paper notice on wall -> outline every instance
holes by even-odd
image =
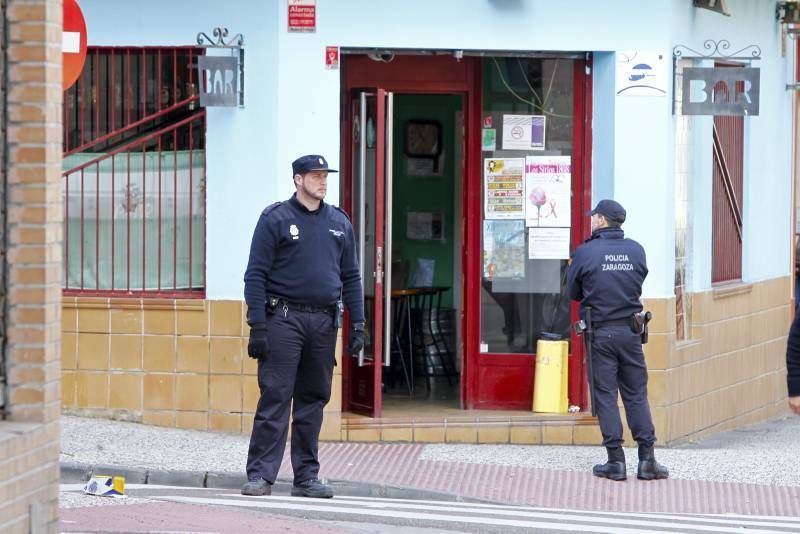
[[[484,176],[485,180],[484,203],[485,219],[525,219],[525,162],[524,158],[485,158],[484,163]]]
[[[525,162],[526,188],[526,226],[549,227],[571,227],[571,156],[527,156]]]
[[[505,150],[544,150],[545,144],[546,117],[542,115],[503,115],[503,125],[502,148]]]
[[[528,229],[528,259],[569,259],[570,237],[570,228],[550,228],[532,227]]]

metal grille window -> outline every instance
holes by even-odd
[[[205,110],[200,108],[196,94],[196,75],[193,64],[201,50],[192,48],[90,48],[82,76],[64,95],[64,151],[65,247],[64,266],[65,294],[141,294],[151,296],[203,296],[205,281]]]
[[[744,118],[740,116],[715,116],[713,120],[713,142],[712,237],[712,283],[740,280],[742,272],[743,194],[743,160]],[[736,65],[716,63],[716,67],[736,67]],[[724,83],[714,90],[727,90]]]

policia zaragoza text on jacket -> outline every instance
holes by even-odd
[[[261,394],[254,418],[247,463],[248,480],[241,492],[246,495],[268,495],[277,476],[287,439],[290,404],[292,408],[291,460],[294,473],[293,495],[311,497],[332,497],[332,489],[319,480],[318,443],[324,408],[330,398],[337,332],[340,328],[344,302],[349,310],[352,324],[348,352],[357,354],[364,346],[364,312],[363,293],[352,225],[343,211],[323,202],[327,189],[327,174],[333,171],[322,156],[308,154],[292,162],[296,193],[287,201],[271,205],[263,211],[254,232],[245,280],[245,299],[248,307],[247,318],[251,330],[247,353],[258,360],[258,382]]]
[[[580,302],[579,315],[584,322],[590,321],[592,336],[587,339],[587,357],[592,359],[587,369],[592,369],[593,397],[603,439],[603,445],[607,448],[608,463],[593,466],[593,475],[614,480],[626,480],[625,456],[621,446],[623,433],[617,401],[617,390],[621,393],[630,429],[639,446],[639,461],[636,478],[649,480],[667,478],[669,471],[655,460],[653,449],[656,438],[647,396],[647,372],[642,346],[643,336],[646,336],[646,325],[640,300],[644,280],[648,272],[644,249],[634,240],[625,238],[621,225],[625,220],[626,212],[620,204],[612,200],[601,200],[592,212],[592,235],[588,241],[575,250],[568,271],[568,288],[571,298]]]

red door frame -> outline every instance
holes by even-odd
[[[380,385],[382,380],[382,362],[385,333],[383,332],[384,278],[382,273],[375,281],[371,332],[373,332],[372,341],[373,360],[364,362],[362,367],[352,365],[349,355],[343,353],[343,368],[348,370],[342,376],[347,379],[343,384],[346,389],[347,406],[350,411],[373,417],[380,417],[382,410],[382,393]],[[373,245],[377,251],[385,249],[384,238],[384,202],[376,199],[384,199],[385,179],[385,169],[383,165],[386,154],[386,92],[383,88],[375,90],[376,154],[375,198],[366,199],[366,203],[375,203],[375,241]],[[346,167],[349,180],[345,180],[349,189],[352,182],[352,153],[348,151]],[[359,109],[349,108],[347,112],[350,118],[349,124],[359,119]],[[383,260],[379,266],[377,253],[375,259],[375,270],[385,272]],[[353,195],[348,192],[348,213],[352,214]],[[355,104],[355,94],[351,94],[349,104],[360,107],[360,100]],[[349,387],[355,387],[358,393],[352,395]]]
[[[463,96],[464,119],[462,189],[462,330],[461,347],[463,358],[461,377],[461,404],[463,408],[516,409],[530,410],[532,401],[533,373],[535,360],[526,354],[480,354],[480,308],[482,197],[482,154],[481,149],[482,77],[480,57],[468,57],[458,61],[449,56],[397,55],[391,63],[374,62],[365,56],[345,55],[342,62],[342,101],[344,109],[341,135],[343,152],[341,159],[345,169],[341,186],[343,207],[352,214],[352,190],[350,183],[352,172],[352,114],[349,109],[353,89],[381,88],[396,93],[435,94],[459,94]],[[572,215],[572,249],[582,243],[590,231],[586,214],[591,205],[591,131],[592,97],[591,58],[574,63],[574,111],[573,190],[578,192]],[[569,370],[569,403],[587,407],[588,393],[584,370],[582,343],[573,336]],[[349,370],[354,362],[349,358],[343,358],[343,409],[349,408]],[[486,378],[501,382],[503,387],[488,391],[481,388]],[[577,305],[572,305],[572,317],[577,318]]]
[[[580,126],[574,133],[575,145],[574,154],[580,153],[582,157],[574,158],[573,179],[581,193],[579,197],[578,210],[573,210],[572,217],[573,228],[577,229],[572,236],[572,251],[579,246],[591,235],[591,227],[587,214],[592,208],[591,181],[592,143],[593,85],[592,74],[594,68],[591,54],[582,62],[577,62],[575,66],[575,100],[574,115],[581,118]],[[585,347],[582,340],[573,334],[571,358],[568,365],[569,379],[568,388],[571,404],[576,404],[583,409],[588,409],[590,399],[585,366]],[[572,324],[578,319],[578,302],[572,302]]]
[[[471,365],[464,365],[469,383],[466,408],[531,410],[532,405],[535,359],[526,354],[480,353],[480,317],[466,322],[465,343]],[[573,191],[578,191],[572,212],[572,250],[580,245],[591,233],[586,214],[591,205],[591,127],[592,97],[591,59],[574,61],[574,117],[572,171]],[[465,275],[468,284],[466,308],[480,309],[481,251],[482,177],[480,172],[469,174],[466,187],[471,193],[467,199],[465,212],[469,214],[470,249],[478,252],[466,263]],[[588,387],[585,378],[583,341],[573,335],[569,360],[568,387],[570,404],[576,404],[585,409],[588,405]],[[481,153],[477,141],[481,126],[479,120],[469,126],[474,132],[475,146],[469,146],[469,158],[477,158]],[[577,320],[577,303],[572,304],[572,320]],[[476,169],[483,169],[478,159]]]
[[[375,62],[362,55],[345,55],[342,60],[342,89],[341,100],[344,109],[341,134],[343,152],[341,158],[345,176],[349,178],[352,173],[352,162],[350,158],[352,147],[352,113],[347,113],[353,91],[358,89],[373,90],[379,87],[387,91],[397,93],[428,94],[460,94],[466,97],[464,123],[467,124],[466,114],[475,106],[470,102],[474,100],[480,110],[480,80],[475,70],[480,68],[480,64],[473,58],[464,58],[459,62],[448,56],[398,56],[390,63]],[[343,208],[352,212],[352,190],[349,179],[344,179],[341,185]],[[470,160],[465,153],[465,173],[469,170]],[[468,128],[464,138],[470,137],[470,132]]]
[[[464,125],[476,122],[470,118],[479,116],[480,104],[480,77],[475,71],[481,66],[476,58],[466,58],[459,61],[451,56],[432,56],[398,55],[390,63],[376,62],[363,55],[344,55],[342,62],[342,88],[341,99],[344,109],[341,135],[343,152],[340,160],[344,169],[341,186],[341,205],[349,213],[353,213],[353,205],[351,181],[353,172],[351,156],[353,147],[352,130],[352,114],[349,109],[354,91],[359,89],[374,90],[379,87],[384,90],[395,93],[430,94],[459,94],[464,97]],[[466,177],[474,172],[475,160],[468,155],[476,145],[470,128],[465,128],[464,144],[467,148],[462,151],[462,180],[467,183]],[[344,410],[351,409],[350,388],[350,378],[351,368],[356,361],[346,356],[343,360],[342,385],[343,396],[342,404]],[[467,243],[466,214],[462,220],[462,266],[467,264]],[[461,380],[461,405],[465,405],[466,399],[465,374],[462,369]],[[464,369],[469,366],[466,347],[462,343],[461,350],[464,357]],[[466,207],[467,188],[463,188],[462,204]],[[462,296],[466,291],[466,276],[462,276]],[[466,312],[462,317],[462,332],[466,327]],[[477,105],[478,115],[472,115]],[[378,387],[376,396],[381,395]]]

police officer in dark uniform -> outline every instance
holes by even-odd
[[[319,480],[318,443],[324,408],[330,398],[337,332],[342,320],[343,304],[349,309],[351,322],[349,353],[358,353],[364,345],[364,306],[361,279],[352,225],[343,210],[323,202],[326,193],[328,172],[335,172],[321,155],[306,155],[292,163],[296,192],[289,200],[271,205],[262,212],[253,236],[248,266],[244,277],[248,324],[251,328],[248,349],[249,356],[258,359],[258,382],[261,394],[255,414],[247,462],[248,481],[241,490],[244,495],[269,495],[280,466],[287,438],[290,410],[292,406],[291,458],[294,475],[292,495],[298,496],[328,498],[333,496],[331,488]]]
[[[788,404],[791,411],[800,416],[800,313],[795,312],[795,316],[790,327],[787,340],[786,362],[787,374],[788,398]]]
[[[647,372],[642,346],[641,321],[637,322],[634,316],[643,309],[640,299],[643,283],[648,271],[643,247],[634,240],[625,238],[621,225],[625,220],[626,213],[623,207],[614,200],[601,200],[591,212],[592,234],[589,240],[576,249],[568,269],[567,281],[570,297],[580,302],[580,317],[586,319],[586,308],[591,308],[591,320],[594,331],[590,352],[593,372],[595,405],[605,446],[608,454],[608,463],[593,466],[594,476],[618,480],[626,480],[626,468],[624,452],[622,448],[623,430],[617,403],[618,388],[624,404],[629,428],[639,446],[637,478],[647,480],[668,478],[668,470],[655,460],[653,448],[656,438],[647,397]]]

